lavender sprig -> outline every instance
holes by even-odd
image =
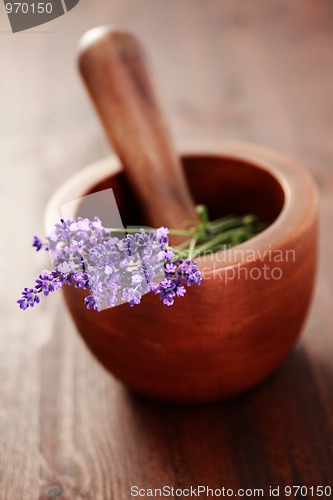
[[[175,297],[182,297],[185,293],[184,285],[200,284],[201,276],[197,264],[177,259],[173,250],[169,245],[168,236],[169,230],[162,227],[156,230],[135,230],[134,234],[128,234],[122,239],[113,236],[114,231],[104,228],[99,218],[93,220],[78,218],[77,222],[71,219],[60,221],[49,236],[45,244],[35,235],[33,245],[38,252],[43,248],[49,251],[54,259],[54,271],[42,271],[37,279],[33,288],[25,288],[18,302],[20,308],[24,310],[39,303],[41,293],[45,296],[67,284],[75,283],[75,287],[89,289],[91,294],[83,300],[87,308],[99,311],[105,308],[109,308],[123,302],[128,302],[130,306],[139,305],[143,294],[154,291],[166,305],[173,305]]]
[[[53,291],[61,289],[63,285],[67,280],[65,275],[56,271],[51,272],[45,269],[39,276],[35,282],[35,286],[32,288],[24,288],[21,298],[17,302],[22,310],[32,307],[40,302],[39,294],[43,293],[46,297]]]
[[[142,296],[149,291],[157,294],[165,305],[172,306],[176,298],[185,296],[186,287],[201,284],[202,276],[197,264],[192,259],[209,252],[213,252],[237,245],[256,235],[265,228],[265,224],[253,215],[241,216],[227,216],[210,222],[207,209],[203,204],[196,208],[202,219],[190,224],[188,230],[170,230],[162,227],[158,229],[125,229],[127,235],[121,239],[113,235],[125,231],[121,228],[109,229],[102,226],[101,220],[96,217],[92,220],[84,218],[60,220],[44,244],[36,235],[33,240],[33,247],[39,252],[42,248],[49,251],[54,260],[54,271],[44,270],[36,280],[34,287],[24,289],[18,303],[20,308],[24,310],[39,303],[41,294],[48,295],[66,285],[71,285],[91,291],[84,301],[87,308],[99,311],[126,302],[131,306],[140,304]],[[188,237],[185,241],[173,249],[169,245],[168,233]]]

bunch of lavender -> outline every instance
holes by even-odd
[[[55,228],[44,244],[38,237],[34,237],[33,245],[38,251],[44,248],[49,251],[54,261],[54,271],[44,270],[39,276],[33,288],[25,288],[18,302],[20,308],[24,310],[40,302],[40,295],[49,293],[62,288],[66,284],[74,284],[78,288],[90,289],[90,294],[84,301],[88,309],[100,310],[112,307],[123,302],[128,302],[131,307],[140,303],[142,295],[148,292],[158,294],[163,303],[169,306],[173,304],[176,297],[182,297],[186,292],[185,286],[200,285],[202,277],[194,258],[213,252],[226,249],[246,241],[261,232],[267,226],[254,215],[238,216],[232,215],[223,217],[214,221],[210,221],[207,209],[204,205],[197,205],[197,211],[200,215],[200,220],[192,223],[187,230],[169,230],[162,227],[158,229],[126,229],[127,236],[121,238],[117,237],[124,229],[105,229],[98,217],[93,220],[80,218],[76,221],[70,219],[61,221]],[[185,236],[184,242],[175,248],[169,246],[168,233]]]
[[[43,270],[32,288],[25,288],[18,302],[20,308],[24,310],[40,302],[40,295],[48,296],[51,292],[61,289],[65,284],[74,284],[78,288],[89,289],[91,294],[84,299],[87,308],[99,311],[105,308],[109,308],[126,301],[131,307],[140,303],[142,295],[150,291],[158,294],[163,303],[169,306],[173,304],[176,297],[182,297],[186,292],[185,285],[201,284],[201,274],[196,263],[188,259],[178,258],[168,243],[168,229],[162,227],[155,230],[134,230],[126,229],[127,235],[122,238],[115,237],[123,230],[112,230],[104,228],[100,220],[96,216],[93,220],[79,218],[75,221],[71,219],[62,220],[48,237],[46,245],[35,235],[33,245],[37,251],[45,248],[54,260],[54,270]]]

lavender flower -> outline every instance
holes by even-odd
[[[89,296],[84,299],[85,306],[86,304],[87,309],[94,309],[96,304],[95,305],[95,301],[92,295]]]
[[[164,266],[165,277],[154,290],[155,293],[159,295],[164,304],[169,306],[173,305],[175,297],[181,297],[185,295],[186,291],[184,284],[191,286],[194,284],[200,285],[202,278],[201,274],[196,263],[189,260],[178,259],[177,261],[171,262],[166,262]]]
[[[39,303],[40,299],[38,295],[39,291],[35,288],[24,288],[21,298],[16,302],[19,304],[20,309],[24,310],[28,308],[29,307],[34,307],[35,303]]]
[[[140,303],[142,295],[150,291],[160,295],[160,299],[168,306],[172,305],[176,297],[183,297],[186,292],[184,285],[201,284],[201,275],[196,263],[186,260],[175,260],[175,253],[168,245],[168,229],[163,227],[147,232],[142,229],[121,239],[113,236],[110,230],[105,229],[99,219],[78,218],[76,222],[72,219],[62,220],[47,238],[47,248],[54,259],[54,271],[44,270],[36,280],[34,288],[25,288],[18,302],[20,308],[24,310],[40,302],[39,294],[49,295],[53,291],[61,289],[63,285],[75,283],[76,288],[90,289],[90,295],[85,298],[84,302],[87,308],[99,311],[104,308],[109,308],[123,302],[128,302],[131,307]],[[35,236],[33,245],[38,251],[44,246],[39,238]]]
[[[35,235],[33,239],[33,243],[32,246],[36,248],[36,251],[40,251],[43,247],[43,243],[42,242],[39,238],[39,237]]]

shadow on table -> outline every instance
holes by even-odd
[[[313,370],[303,347],[297,347],[276,373],[255,389],[241,396],[226,401],[204,405],[176,405],[154,402],[131,393],[126,393],[127,403],[133,413],[134,426],[132,431],[140,434],[140,445],[144,454],[149,449],[160,462],[160,466],[171,468],[175,481],[216,486],[237,484],[243,488],[283,484],[329,484],[332,476],[332,420],[330,416],[333,405],[333,367],[316,364],[317,372]]]

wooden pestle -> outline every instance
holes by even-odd
[[[184,176],[179,158],[173,147],[162,111],[159,105],[140,44],[134,36],[128,33],[103,26],[89,31],[81,38],[79,61],[79,68],[108,137],[121,160],[130,183],[139,200],[147,225],[154,227],[164,226],[180,229],[185,228],[187,221],[199,219]]]

